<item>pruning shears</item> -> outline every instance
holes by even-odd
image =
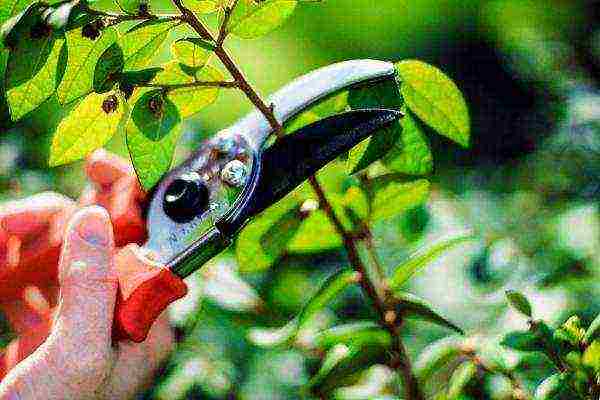
[[[148,239],[144,246],[130,245],[118,252],[115,262],[119,283],[119,296],[115,312],[115,332],[118,338],[140,342],[145,339],[154,321],[170,303],[184,296],[187,292],[184,279],[229,246],[237,234],[249,220],[279,200],[328,163],[372,134],[398,120],[402,115],[400,111],[384,109],[364,109],[344,112],[315,122],[279,139],[267,147],[267,140],[273,129],[265,117],[258,111],[253,112],[208,140],[181,165],[164,176],[151,193],[146,212]],[[371,60],[354,60],[328,66],[298,78],[281,89],[269,98],[276,120],[282,125],[317,102],[346,89],[379,81],[397,79],[393,63]]]

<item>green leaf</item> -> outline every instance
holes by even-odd
[[[123,72],[120,77],[120,83],[134,86],[148,83],[155,79],[156,76],[164,70],[160,67],[154,67],[141,70]]]
[[[544,345],[539,336],[531,332],[527,331],[516,331],[510,333],[505,336],[501,343],[503,346],[511,348],[515,350],[531,352],[534,351],[544,351]]]
[[[152,188],[169,169],[171,165],[175,148],[181,132],[181,118],[176,106],[167,98],[163,94],[161,90],[151,90],[141,95],[134,105],[131,115],[126,127],[127,145],[139,180],[143,187],[148,190]]]
[[[292,196],[287,196],[275,205],[268,208],[244,227],[238,236],[236,243],[236,255],[240,271],[245,273],[261,271],[270,267],[278,258],[277,254],[273,255],[266,252],[257,238],[261,237],[283,216],[297,207],[298,203]]]
[[[295,117],[290,121],[286,123],[285,128],[285,134],[293,133],[303,127],[313,123],[321,119],[320,115],[310,110],[309,110],[302,113]]]
[[[589,344],[590,343],[591,343],[600,337],[600,315],[599,313],[590,325],[587,330],[584,337],[584,342]]]
[[[199,68],[203,67],[208,61],[214,48],[214,45],[199,38],[183,38],[185,39],[180,39],[174,42],[171,47],[171,51],[175,57],[177,61],[190,67]]]
[[[3,41],[7,40],[10,41],[9,36],[14,37],[13,29],[27,16],[33,11],[41,7],[41,3],[33,3],[29,0],[5,0],[0,5],[0,25],[2,25],[0,30],[1,34],[0,36]]]
[[[309,385],[315,393],[327,393],[335,388],[340,386],[343,381],[350,376],[360,371],[363,371],[376,364],[384,364],[389,361],[390,347],[390,342],[380,342],[378,338],[374,338],[378,341],[372,342],[355,343],[350,345],[340,344],[333,347],[327,352],[320,369],[317,373],[311,380]]]
[[[507,290],[505,293],[508,301],[511,306],[520,313],[532,319],[532,308],[530,303],[526,297],[522,293],[512,290]]]
[[[148,0],[116,0],[114,1],[118,4],[119,8],[129,14],[138,14],[140,11],[140,7],[144,5],[148,5]]]
[[[136,69],[140,69],[146,66],[156,54],[167,37],[170,30],[179,23],[176,21],[154,21],[150,20],[136,25],[120,38],[119,43],[122,49],[124,58],[124,69],[129,70]]]
[[[403,106],[404,117],[399,122],[401,126],[401,136],[393,148],[382,160],[382,161],[390,170],[404,174],[415,175],[422,175],[430,173],[433,169],[433,158],[428,140],[424,133],[421,122],[416,118],[412,112]]]
[[[249,334],[249,339],[254,340],[255,344],[260,345],[278,345],[293,340],[298,333],[317,313],[321,311],[344,290],[349,286],[357,282],[358,277],[355,272],[347,270],[340,270],[329,278],[321,285],[317,291],[304,306],[298,315],[284,327],[271,329],[252,329]]]
[[[416,317],[446,328],[453,330],[463,335],[463,330],[433,310],[432,306],[422,299],[412,294],[403,292],[396,291],[394,294],[394,298],[396,302],[396,311],[402,318],[409,317]]]
[[[61,104],[66,104],[91,92],[94,86],[94,75],[98,61],[107,48],[113,44],[117,39],[117,33],[114,28],[109,27],[102,30],[101,36],[94,40],[87,38],[82,35],[82,28],[75,29],[66,33],[66,45],[69,56],[65,74],[57,90],[58,98]]]
[[[284,253],[290,241],[294,236],[298,230],[302,222],[302,216],[298,207],[283,215],[269,227],[269,228],[260,238],[260,243],[266,253],[275,258],[277,258]]]
[[[586,366],[594,370],[595,373],[600,373],[600,341],[596,340],[589,345],[585,351],[582,358],[582,363]]]
[[[391,346],[392,338],[389,332],[374,322],[370,321],[359,321],[336,326],[320,332],[315,339],[315,344],[318,348],[328,350],[338,344],[344,344],[349,346],[354,345],[362,346],[367,343],[380,343],[386,347]]]
[[[470,123],[468,109],[462,94],[453,81],[437,68],[417,60],[397,62],[396,67],[402,80],[401,91],[405,101],[409,108],[424,122],[439,133],[455,141],[465,147],[469,147],[470,129]]]
[[[183,3],[189,8],[197,13],[202,14],[206,14],[211,13],[217,10],[218,6],[218,0],[184,0]]]
[[[24,9],[31,2],[28,0],[7,0],[2,2],[0,6],[0,24],[2,24],[10,18]]]
[[[185,87],[168,91],[167,97],[176,105],[182,118],[190,117],[214,102],[218,98],[219,87]],[[163,66],[165,71],[160,72],[152,83],[164,85],[183,84],[189,84],[195,82],[207,82],[222,81],[223,77],[222,72],[211,66],[207,66],[198,71],[195,76],[188,74],[181,63],[171,62]]]
[[[298,315],[298,323],[300,328],[316,314],[326,307],[325,306],[333,300],[343,291],[349,286],[358,282],[359,276],[356,272],[348,270],[340,270],[330,277],[323,283],[315,294],[311,298]]]
[[[557,400],[563,398],[564,395],[569,392],[568,387],[569,386],[568,379],[568,375],[564,373],[557,373],[547,378],[540,384],[536,390],[534,397],[535,400],[551,400],[555,399]]]
[[[353,174],[367,167],[371,164],[384,156],[394,147],[401,137],[402,131],[401,122],[399,121],[388,127],[384,128],[356,146],[350,151],[348,162],[348,173]],[[397,81],[395,79],[384,81],[376,84],[351,90],[348,97],[348,103],[352,109],[379,108],[388,108],[398,110],[402,109],[402,101]]]
[[[93,88],[96,93],[104,93],[110,91],[118,80],[121,73],[124,67],[124,57],[122,49],[117,43],[113,43],[103,52],[95,65],[93,79]]]
[[[61,121],[53,138],[49,162],[50,166],[56,166],[66,164],[81,159],[108,142],[117,131],[127,113],[126,101],[113,93],[109,94],[90,94],[79,103],[68,116]]]
[[[471,361],[467,361],[462,364],[455,370],[450,378],[447,399],[459,399],[460,396],[470,383],[476,378],[477,374],[477,366]]]
[[[53,94],[61,74],[59,63],[64,40],[55,38],[49,28],[44,25],[39,10],[28,13],[16,26],[11,33],[16,39],[11,48],[6,69],[5,80],[6,97],[13,121],[16,121],[35,109]]]
[[[372,213],[371,217],[372,221],[376,221],[391,218],[404,212],[425,202],[429,196],[430,184],[427,180],[422,179],[412,182],[402,183],[392,182],[375,192],[371,205]]]
[[[426,249],[422,250],[408,258],[408,260],[396,267],[394,272],[389,281],[389,285],[392,290],[396,290],[402,287],[414,274],[423,269],[442,254],[457,245],[458,245],[474,238],[470,234],[442,240],[438,242]]]
[[[258,2],[254,0],[240,0],[237,6],[231,16],[228,27],[228,31],[241,38],[247,39],[258,38],[272,31],[280,26],[287,19],[293,14],[297,4],[297,0],[267,0]]]
[[[585,330],[581,326],[581,321],[578,316],[574,315],[569,318],[560,328],[566,331],[574,340],[574,345],[577,346],[582,342],[585,336]]]
[[[445,366],[449,364],[461,355],[462,339],[455,337],[447,337],[437,341],[426,347],[419,355],[414,365],[414,370],[416,375],[422,383],[427,382],[433,374],[439,371]]]

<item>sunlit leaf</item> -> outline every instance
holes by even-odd
[[[448,392],[448,399],[459,399],[459,397],[470,383],[476,378],[477,374],[477,367],[472,361],[467,361],[462,364],[455,370],[450,378]]]
[[[6,97],[11,113],[12,119],[16,121],[35,109],[53,94],[61,76],[59,61],[64,41],[54,36],[49,28],[41,20],[40,13],[32,11],[17,24],[11,33],[16,39],[11,48],[6,69],[5,80]]]
[[[589,345],[585,351],[583,355],[582,361],[584,365],[592,369],[597,373],[600,373],[600,341],[596,340]]]
[[[122,49],[124,58],[124,67],[126,70],[143,68],[148,64],[158,51],[165,40],[170,30],[178,24],[178,21],[153,21],[151,20],[135,26],[119,39],[119,43]]]
[[[9,0],[1,2],[0,6],[0,38],[7,47],[13,46],[18,35],[16,27],[22,23],[27,23],[27,19],[34,13],[45,7],[45,6],[38,2],[33,3],[29,0]]]
[[[409,259],[398,266],[389,280],[389,285],[393,290],[398,289],[403,285],[418,272],[429,265],[433,261],[447,251],[460,244],[473,239],[472,235],[463,235],[456,237],[442,240],[426,249],[424,249],[409,257]]]
[[[183,3],[192,10],[200,14],[207,14],[216,11],[218,6],[219,2],[218,0],[184,0]]]
[[[600,337],[600,313],[592,322],[586,331],[584,338],[584,341],[589,344]]]
[[[218,98],[219,87],[195,87],[191,86],[169,90],[167,96],[177,107],[182,118],[186,118],[193,115],[214,102]],[[222,81],[223,77],[222,72],[211,66],[207,66],[198,71],[195,76],[187,73],[182,64],[175,62],[171,62],[163,66],[164,70],[157,75],[152,83],[164,85],[185,84],[192,84],[195,82],[209,82]]]
[[[103,146],[118,130],[128,111],[124,99],[114,93],[104,94],[91,93],[85,98],[61,121],[53,138],[50,153],[49,165],[56,166],[79,160],[89,154],[94,150]]]
[[[191,67],[199,68],[204,66],[208,61],[212,53],[213,47],[215,46],[199,38],[183,38],[185,39],[180,39],[174,42],[171,47],[171,51],[175,57],[177,61]]]
[[[68,61],[64,77],[57,90],[58,97],[61,104],[66,104],[76,99],[89,93],[93,90],[94,80],[94,74],[98,60],[105,50],[117,40],[117,31],[113,28],[109,27],[102,30],[101,35],[94,40],[87,38],[82,35],[82,28],[74,29],[66,33],[66,43],[68,54]]]
[[[372,211],[371,217],[373,221],[388,219],[400,214],[425,202],[429,195],[430,183],[426,180],[422,179],[417,181],[404,183],[392,182],[378,190],[374,194],[371,207]]]
[[[181,132],[181,118],[176,106],[158,90],[151,90],[140,96],[133,107],[130,118],[126,126],[127,144],[133,164],[140,182],[145,189],[151,189],[169,169],[171,165],[175,148]]]
[[[237,6],[231,16],[228,27],[228,31],[239,37],[246,39],[256,38],[264,35],[272,31],[278,27],[288,18],[293,14],[297,4],[297,0],[266,0],[262,1],[248,0],[240,0]]]
[[[32,2],[29,0],[4,0],[0,5],[0,25],[4,24],[7,20],[23,10]]]
[[[403,108],[404,116],[399,122],[402,128],[400,138],[395,144],[393,148],[382,160],[389,169],[396,172],[413,175],[423,175],[431,172],[433,168],[433,158],[429,144],[421,126],[421,122],[415,117],[411,111],[405,107]]]
[[[463,330],[434,310],[431,305],[424,300],[412,294],[403,292],[396,291],[394,294],[394,298],[396,302],[396,311],[402,318],[409,317],[415,317],[455,331],[463,335]]]
[[[454,82],[437,68],[420,61],[409,60],[400,62],[396,66],[402,81],[401,90],[404,99],[410,110],[414,112],[419,118],[439,133],[455,141],[465,147],[469,146],[470,128],[470,122],[467,106],[462,94]]]

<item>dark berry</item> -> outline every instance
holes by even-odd
[[[119,105],[117,97],[113,94],[114,95],[109,95],[103,102],[102,107],[103,111],[107,114],[109,114],[116,111]]]
[[[149,7],[148,3],[145,2],[141,2],[138,7],[138,11],[139,15],[145,15],[149,14]]]
[[[94,40],[95,40],[101,35],[101,31],[104,27],[104,24],[102,20],[98,19],[96,20],[91,22],[83,26],[82,31],[82,36],[89,39]]]
[[[135,88],[135,86],[129,83],[121,82],[119,85],[120,90],[122,91],[126,99],[129,99],[132,95]]]

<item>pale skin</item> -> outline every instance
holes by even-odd
[[[117,283],[112,266],[114,255],[119,246],[132,242],[141,242],[145,236],[140,206],[142,195],[130,166],[122,160],[104,151],[98,151],[89,158],[85,168],[91,184],[77,203],[61,195],[46,193],[23,200],[0,205],[0,307],[18,336],[0,356],[0,400],[67,399],[129,399],[150,383],[158,367],[167,357],[174,344],[172,331],[164,315],[156,321],[146,341],[140,344],[123,341],[115,343],[112,337],[113,314],[117,293]]]

